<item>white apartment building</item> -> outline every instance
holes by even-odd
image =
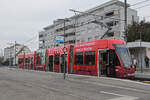
[[[23,53],[27,53],[31,52],[29,48],[26,46],[20,44],[16,44],[14,47],[14,45],[9,47],[4,48],[4,62],[6,62],[11,65],[15,65],[15,53],[16,55],[16,64],[18,64],[18,55]],[[16,48],[16,49],[15,50],[15,48]]]
[[[124,21],[124,3],[118,0],[112,0],[110,1],[105,3],[101,5],[88,10],[81,14],[78,14],[69,18],[66,18],[70,21],[65,21],[65,36],[64,35],[64,21],[60,20],[58,20],[54,21],[52,25],[46,26],[48,27],[43,28],[43,31],[39,32],[39,48],[48,48],[60,45],[62,44],[56,42],[56,38],[57,36],[61,36],[65,37],[65,41],[66,44],[71,44],[83,42],[93,40],[99,39],[107,32],[107,36],[104,37],[107,38],[111,38],[120,39],[124,39],[125,34],[124,27],[125,26]],[[131,9],[129,4],[128,3],[127,16],[127,22],[128,24],[132,24],[133,21],[138,21],[139,19],[139,17],[137,15],[137,11],[133,9]],[[108,27],[112,29],[110,31],[106,31],[108,30]]]

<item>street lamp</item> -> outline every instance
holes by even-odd
[[[63,52],[64,50],[64,80],[66,77],[66,66],[65,62],[66,64],[65,59],[66,59],[65,54],[66,50],[65,45],[65,31],[66,27],[65,29],[66,23],[66,22],[70,21],[70,20],[66,18],[64,19],[56,19],[59,21],[63,21],[64,25],[64,35],[63,33],[64,37],[64,42],[63,40],[64,47]]]
[[[124,16],[125,20],[124,18],[125,22],[125,27],[124,25],[125,33],[125,41],[127,42],[128,37],[127,24],[127,0],[124,0]]]

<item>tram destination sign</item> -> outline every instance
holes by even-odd
[[[126,45],[122,44],[113,44],[114,47],[121,48],[126,48]]]

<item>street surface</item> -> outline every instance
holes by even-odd
[[[0,68],[0,100],[150,100],[150,84],[142,83],[129,80],[126,80],[110,78],[100,77],[101,78],[96,77],[92,77],[79,75],[67,75],[66,80],[63,79],[63,74],[57,73],[48,72],[44,72],[28,70],[18,69],[3,67],[4,68]]]

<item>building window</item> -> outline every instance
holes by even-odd
[[[74,36],[75,34],[75,32],[70,32],[72,33],[66,33],[67,36]]]
[[[81,52],[79,53],[75,53],[75,65],[83,65],[83,53]]]
[[[43,34],[41,34],[40,33],[39,38],[42,38],[43,36]]]
[[[106,17],[110,17],[114,15],[114,11],[110,12],[105,14]]]
[[[69,26],[65,26],[65,30],[72,29],[70,28],[75,28],[75,26],[73,25],[67,25]],[[63,27],[56,29],[56,32],[59,32],[64,30],[64,27]]]
[[[120,21],[114,21],[114,25],[117,25],[119,22]]]
[[[119,10],[113,10],[113,11],[106,13],[105,15],[106,19],[107,17],[118,16],[119,14]]]
[[[59,32],[64,30],[64,28],[60,28],[56,29],[56,32]]]
[[[119,15],[119,10],[114,10],[114,14],[115,16]]]
[[[70,43],[75,43],[75,40],[71,40],[67,42],[69,43],[72,44]]]
[[[88,40],[89,41],[93,38],[89,37]]]
[[[84,22],[81,22],[81,26],[85,25],[84,24]]]
[[[106,22],[107,26],[112,27],[113,25],[113,21],[107,23]]]
[[[95,39],[99,39],[99,36],[95,36]]]
[[[95,51],[91,51],[89,52],[85,52],[85,65],[95,65]]]
[[[105,17],[101,16],[100,20],[103,20],[104,18]]]
[[[114,32],[109,32],[107,35],[107,36],[112,37],[114,36]]]
[[[81,40],[77,40],[77,43],[81,42],[79,41]]]
[[[108,24],[106,25],[110,27],[115,26],[120,22],[118,21],[112,21],[110,22],[105,23]]]

